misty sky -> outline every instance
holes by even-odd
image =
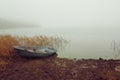
[[[6,19],[8,20],[28,22],[30,23],[39,25],[43,27],[83,27],[81,26],[88,27],[110,27],[110,26],[114,27],[119,27],[120,25],[120,0],[0,0],[0,18]]]

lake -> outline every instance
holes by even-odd
[[[114,58],[115,54],[117,54],[117,52],[113,51],[112,46],[111,48],[112,41],[114,41],[119,42],[120,38],[120,36],[117,34],[120,34],[120,28],[118,27],[95,27],[97,26],[89,27],[84,27],[86,26],[80,27],[74,27],[70,26],[72,27],[43,27],[27,28],[16,28],[6,29],[2,29],[0,32],[2,34],[9,34],[7,33],[14,35],[18,35],[33,36],[38,35],[55,36],[62,37],[69,42],[65,47],[63,50],[59,50],[58,52],[58,56],[60,57],[73,58],[79,58],[77,59],[86,58],[91,58],[98,59],[100,57],[108,59]],[[119,55],[118,58],[120,58]]]

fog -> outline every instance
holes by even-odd
[[[87,57],[94,57],[92,58],[99,57],[105,57],[105,55],[109,57],[109,58],[113,57],[112,53],[113,53],[110,49],[110,45],[113,40],[120,40],[120,38],[118,34],[120,34],[120,4],[119,6],[120,1],[118,0],[0,0],[0,33],[6,33],[22,35],[40,35],[38,34],[47,35],[54,35],[61,36],[70,41],[71,43],[69,46],[66,50],[66,54],[60,54],[63,56],[73,57],[71,56],[78,57],[82,57],[80,56]],[[22,28],[22,29],[19,28],[23,27]],[[69,54],[67,54],[67,53],[71,53]]]
[[[119,6],[120,1],[118,0],[81,0],[18,0],[0,0],[0,17],[5,18],[10,20],[14,20],[30,22],[31,23],[38,24],[44,27],[80,27],[84,26],[89,27],[94,27],[92,26],[99,27],[109,27],[109,26],[119,27],[120,23],[120,15],[119,17],[120,11],[120,4]]]

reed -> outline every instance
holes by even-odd
[[[22,46],[47,46],[52,47],[58,49],[65,46],[62,45],[67,43],[66,39],[65,41],[62,37],[54,37],[40,36],[29,37],[25,36],[19,36],[5,35],[0,35],[0,56],[9,57],[16,55],[15,54],[14,49],[13,51],[13,46],[19,45]]]
[[[115,40],[111,42],[111,49],[113,50],[114,54],[114,58],[116,59],[120,57],[120,40],[118,41]]]

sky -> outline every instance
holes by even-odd
[[[41,27],[87,27],[85,28],[92,27],[119,27],[120,25],[120,4],[119,6],[120,0],[0,0],[0,19],[5,19],[9,21],[12,21],[10,20],[17,22],[15,21],[26,23],[35,24],[33,25],[38,25]]]

